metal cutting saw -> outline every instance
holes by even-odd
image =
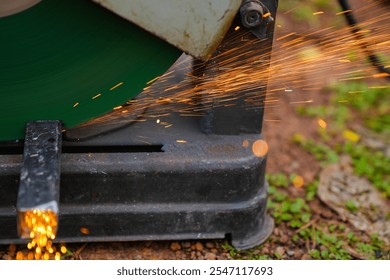
[[[261,134],[263,111],[277,0],[61,0],[0,0],[0,244],[23,243],[29,236],[29,229],[22,223],[25,212],[35,209],[55,212],[58,219],[57,240],[64,242],[228,238],[236,248],[243,249],[258,245],[268,237],[273,227],[273,222],[266,214],[267,188],[265,173],[266,152],[260,155],[254,151],[255,143],[265,143]],[[252,72],[263,73],[260,80],[247,78]]]

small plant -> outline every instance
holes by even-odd
[[[343,146],[343,152],[351,156],[354,169],[354,172],[359,175],[365,177],[387,197],[390,198],[390,158],[385,156],[381,151],[374,151],[362,145],[357,144],[348,142]]]
[[[326,225],[322,224],[315,227],[306,228],[298,232],[298,234],[293,237],[294,242],[303,242],[299,240],[302,239],[308,244],[312,244],[312,247],[309,251],[310,256],[314,259],[335,260],[353,259],[356,253],[360,255],[361,258],[376,259],[385,259],[390,257],[389,251],[388,247],[387,250],[385,244],[377,235],[372,235],[369,242],[365,241],[362,241],[362,236],[357,236],[350,230],[346,235],[344,232],[346,228],[344,224],[336,225]],[[353,254],[350,252],[356,252]]]
[[[341,235],[336,232],[332,234],[327,232],[327,227],[322,228],[313,227],[307,228],[302,230],[298,232],[298,236],[310,244],[312,244],[312,247],[309,251],[310,256],[314,259],[342,260],[349,259],[353,258],[348,251],[344,249],[346,242]],[[298,240],[297,238],[294,239]]]
[[[311,139],[306,139],[301,135],[296,133],[293,137],[293,142],[299,145],[305,149],[307,151],[314,155],[315,158],[320,161],[324,164],[334,163],[338,161],[339,158],[337,153],[328,146],[320,143],[318,143]]]
[[[237,256],[238,252],[238,250],[236,250],[233,246],[228,243],[226,243],[222,245],[222,248],[227,251],[232,258],[235,258]]]
[[[270,260],[273,258],[267,255],[259,254],[259,252],[263,246],[263,245],[258,246],[252,249],[246,250],[238,250],[228,243],[222,244],[222,248],[227,251],[232,258],[239,260],[244,260],[242,259],[251,260]]]
[[[296,112],[301,116],[316,118],[321,118],[329,120],[333,122],[335,128],[340,129],[344,128],[346,124],[352,117],[350,111],[347,106],[342,103],[333,106],[307,106],[305,107],[301,106],[296,108]]]
[[[345,203],[347,204],[345,205],[348,210],[353,213],[356,213],[359,209],[355,202],[353,200],[349,200]]]
[[[370,243],[358,242],[356,244],[357,252],[358,252],[365,256],[369,259],[390,259],[389,248],[385,249],[385,244],[383,240],[379,239],[378,235],[375,234],[370,236]]]
[[[306,195],[305,197],[307,201],[313,201],[317,193],[318,183],[319,183],[318,180],[314,180],[316,181],[311,182],[306,185]]]
[[[287,196],[284,192],[278,190],[277,187],[284,187],[286,183],[285,180],[287,177],[284,178],[278,182],[283,184],[281,185],[271,185],[269,189],[270,200],[268,203],[268,209],[270,209],[271,213],[275,220],[276,224],[280,224],[285,221],[289,227],[294,228],[299,228],[304,224],[309,222],[311,217],[310,209],[304,199],[300,198],[291,198]],[[271,182],[275,184],[275,181]]]
[[[347,83],[339,83],[330,87],[336,94],[332,99],[332,104],[338,107],[343,107],[347,106],[357,111],[363,118],[364,125],[368,128],[378,133],[384,133],[390,136],[390,100],[388,97],[390,93],[390,86],[370,86],[362,82],[351,82]]]
[[[336,11],[335,5],[332,5],[329,1],[325,0],[292,0],[288,1],[281,1],[279,5],[280,12],[291,12],[292,17],[295,21],[303,23],[307,23],[311,26],[319,26],[321,21],[320,17],[313,15],[315,13],[319,11],[328,12],[334,14]]]
[[[289,181],[288,177],[285,174],[281,173],[277,173],[275,174],[267,174],[266,176],[267,180],[271,186],[285,187],[286,188],[288,187],[290,182]]]

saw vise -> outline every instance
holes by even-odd
[[[0,99],[0,244],[25,243],[33,236],[31,226],[35,213],[46,213],[43,220],[51,221],[49,235],[59,242],[199,239],[228,238],[237,249],[248,249],[261,243],[272,233],[273,221],[266,213],[267,187],[265,176],[267,146],[262,134],[263,113],[277,4],[276,0],[63,0],[3,0],[0,4]]]

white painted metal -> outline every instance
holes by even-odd
[[[0,17],[3,17],[15,14],[25,10],[40,2],[40,0],[0,0]]]
[[[238,10],[242,0],[93,0],[110,10],[136,24],[150,32],[172,44],[193,56],[206,60],[220,43]]]

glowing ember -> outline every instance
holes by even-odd
[[[245,148],[249,147],[249,141],[248,140],[244,140],[242,144],[243,147]]]
[[[21,217],[20,222],[20,229],[22,237],[29,238],[32,240],[27,244],[27,248],[31,251],[26,254],[20,251],[16,254],[16,260],[47,260],[54,259],[59,260],[61,257],[61,253],[57,251],[55,246],[53,246],[52,240],[54,240],[56,236],[57,224],[57,214],[50,210],[41,211],[37,209],[20,213]],[[61,248],[61,252],[65,254],[67,250],[64,244]]]
[[[317,120],[318,124],[321,128],[326,129],[327,128],[327,124],[324,120],[320,118],[320,119]]]
[[[267,14],[266,12],[263,16],[263,18],[267,18],[267,17],[271,16],[271,14],[269,11]]]
[[[303,187],[304,183],[304,180],[302,176],[297,175],[297,177],[296,175],[293,179],[293,183],[294,187],[299,188]]]
[[[92,97],[92,99],[95,99],[101,96],[102,94],[101,95],[100,93]]]
[[[67,252],[67,248],[65,246],[61,246],[60,250],[62,254],[65,254]]]
[[[376,73],[378,74],[374,74],[373,77],[374,78],[382,78],[390,76],[388,73]]]
[[[262,157],[266,155],[268,151],[268,145],[266,141],[259,139],[254,142],[252,146],[252,151],[254,155],[258,157]]]
[[[336,15],[341,15],[347,13],[352,12],[352,10],[347,10],[343,11],[336,13]]]
[[[80,232],[86,235],[89,235],[90,234],[90,230],[88,228],[82,227],[80,228]]]
[[[153,79],[147,82],[146,84],[149,85],[151,84],[160,78],[160,76],[158,76]]]
[[[111,91],[115,89],[124,84],[124,82],[121,82],[117,84],[109,89]]]

